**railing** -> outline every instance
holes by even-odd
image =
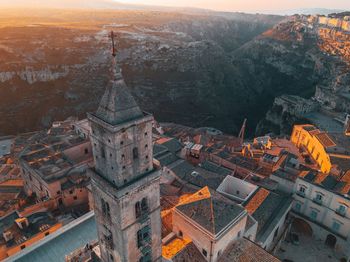
[[[67,255],[66,254],[65,260],[66,262],[85,261],[89,261],[87,260],[91,258],[92,249],[98,245],[98,241],[96,240],[95,240],[91,242],[87,244],[87,245],[80,248]]]

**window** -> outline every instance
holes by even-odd
[[[70,189],[69,194],[73,194],[73,190],[71,190]]]
[[[148,225],[144,227],[137,232],[137,244],[138,248],[139,248],[145,245],[150,242],[151,239],[150,228]]]
[[[74,196],[73,199],[76,200],[77,200],[77,196]]]
[[[316,160],[317,161],[319,159],[320,155],[320,153],[317,153]]]
[[[114,244],[113,243],[113,236],[111,232],[107,229],[106,230],[108,231],[107,234],[104,235],[104,240],[105,244],[108,249],[113,249]]]
[[[150,156],[146,155],[146,159],[149,159],[149,157]]]
[[[296,193],[300,196],[303,197],[305,197],[306,188],[302,185],[301,186],[300,184],[299,189]]]
[[[85,154],[88,154],[89,152],[88,148],[84,148],[86,149],[84,150]]]
[[[146,150],[148,148],[148,144],[146,144],[145,146]]]
[[[321,201],[323,200],[323,196],[322,195],[318,193],[316,196],[316,200]]]
[[[108,202],[107,202],[103,199],[101,199],[101,202],[102,212],[105,217],[110,218],[110,208]]]
[[[121,140],[120,145],[123,145],[125,143],[122,141]]]
[[[148,132],[145,132],[144,135],[147,136],[148,134]]]
[[[300,203],[296,203],[295,206],[295,210],[298,212],[300,212],[301,208],[301,204]]]
[[[24,249],[26,248],[26,245],[23,245],[20,247],[22,251]]]
[[[49,232],[47,232],[46,231],[45,236],[47,236],[51,233]]]
[[[207,251],[204,249],[202,249],[202,253],[206,258],[207,256]]]
[[[141,202],[141,209],[143,212],[147,212],[148,210],[148,203],[146,198],[143,198]]]
[[[61,191],[57,191],[57,195],[60,195]]]
[[[180,235],[178,236],[183,237],[183,233],[180,229],[179,234]]]
[[[339,223],[335,221],[334,221],[332,225],[332,229],[334,232],[338,232],[339,231],[341,226],[340,223]]]
[[[316,195],[314,199],[313,200],[314,202],[320,205],[322,204],[323,198],[323,194],[321,193],[316,193]]]
[[[141,206],[140,202],[137,202],[135,205],[135,214],[136,218],[140,217],[141,215]]]
[[[138,150],[139,149],[135,148],[133,150],[133,158],[136,159],[138,158]]]
[[[105,151],[103,147],[101,147],[101,157],[104,158],[105,158]]]
[[[346,215],[347,207],[344,205],[342,204],[341,203],[336,211],[336,213],[340,214],[340,215],[344,216]]]
[[[241,231],[239,231],[237,235],[237,236],[239,239],[241,235]]]
[[[316,220],[317,219],[317,215],[318,215],[317,211],[313,210],[312,209],[310,216],[310,217],[312,220]]]

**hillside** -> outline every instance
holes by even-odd
[[[114,30],[118,36],[118,58],[121,64],[125,78],[136,98],[145,110],[153,112],[159,121],[172,121],[195,126],[202,125],[214,125],[229,131],[236,131],[243,117],[237,110],[242,103],[238,99],[236,86],[239,81],[239,70],[232,63],[230,54],[237,49],[280,21],[281,17],[271,16],[235,14],[202,15],[149,11],[89,11],[79,11],[53,10],[31,13],[27,9],[12,14],[4,11],[0,19],[0,111],[2,115],[0,122],[0,132],[5,134],[28,131],[48,126],[53,120],[62,119],[72,115],[84,117],[87,111],[95,110],[96,106],[108,80],[110,64],[109,54],[110,48],[109,31]]]

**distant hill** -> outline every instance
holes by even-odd
[[[314,15],[328,15],[332,13],[338,13],[343,12],[346,10],[339,9],[335,9],[317,8],[307,8],[305,9],[297,9],[287,10],[276,12],[276,14],[283,15],[292,15],[297,14]]]

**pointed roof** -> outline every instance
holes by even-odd
[[[134,119],[144,116],[142,112],[135,101],[133,97],[130,93],[122,77],[119,77],[111,81],[110,81],[102,98],[98,109],[95,115],[100,118],[106,122],[112,125],[116,125]]]
[[[113,31],[111,32],[112,48],[112,80],[110,81],[102,98],[98,109],[96,113],[96,116],[108,123],[112,125],[116,125],[144,116],[128,89],[123,78],[121,70],[116,60],[115,36]]]
[[[214,235],[218,233],[229,224],[245,211],[244,208],[236,204],[230,200],[212,190],[207,187],[204,187],[181,202],[176,208],[188,217],[193,220]]]

